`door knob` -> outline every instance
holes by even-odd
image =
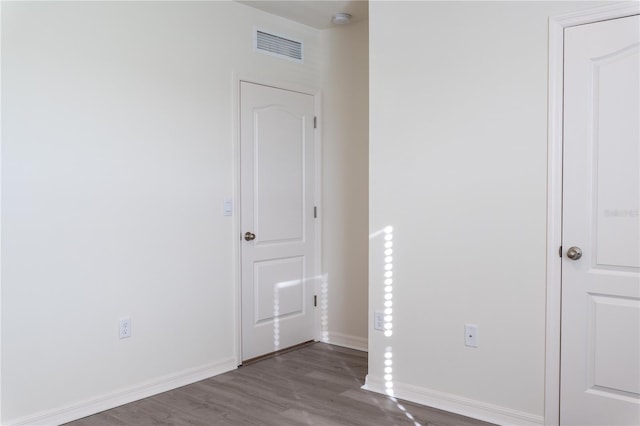
[[[251,241],[255,239],[255,234],[250,232],[246,232],[244,235],[244,239],[247,241]]]
[[[582,256],[582,250],[578,247],[573,246],[568,249],[566,254],[569,259],[573,260],[577,260],[581,258]]]

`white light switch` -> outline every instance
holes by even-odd
[[[231,198],[225,198],[223,201],[223,216],[232,216],[233,210],[233,204]]]
[[[382,311],[375,311],[374,314],[374,328],[375,330],[384,331],[384,312]]]

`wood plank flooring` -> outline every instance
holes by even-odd
[[[100,413],[66,424],[70,426],[159,425],[316,425],[320,426],[341,425],[420,425],[459,426],[490,425],[484,422],[400,400],[395,401],[388,397],[360,389],[367,371],[367,353],[322,343],[316,343],[311,345],[250,364],[224,374]]]

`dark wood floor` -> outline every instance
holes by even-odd
[[[419,425],[464,426],[489,424],[465,417],[399,400],[395,401],[388,397],[360,389],[367,370],[367,353],[321,343],[316,343],[305,347],[242,367],[237,370],[97,414],[68,424],[74,426],[139,425],[307,425]]]

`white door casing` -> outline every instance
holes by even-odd
[[[562,302],[560,404],[560,423],[568,425],[623,425],[640,424],[640,220],[638,214],[640,197],[640,15],[566,28],[565,33],[564,62],[564,106]],[[581,258],[573,260],[569,258],[571,247],[579,247],[583,253]]]
[[[246,360],[313,339],[314,331],[314,251],[315,247],[314,204],[314,142],[314,97],[308,94],[242,81],[240,85],[240,182],[241,212],[240,216],[241,244],[241,306],[242,360]],[[246,233],[256,235],[254,240],[245,239]]]

